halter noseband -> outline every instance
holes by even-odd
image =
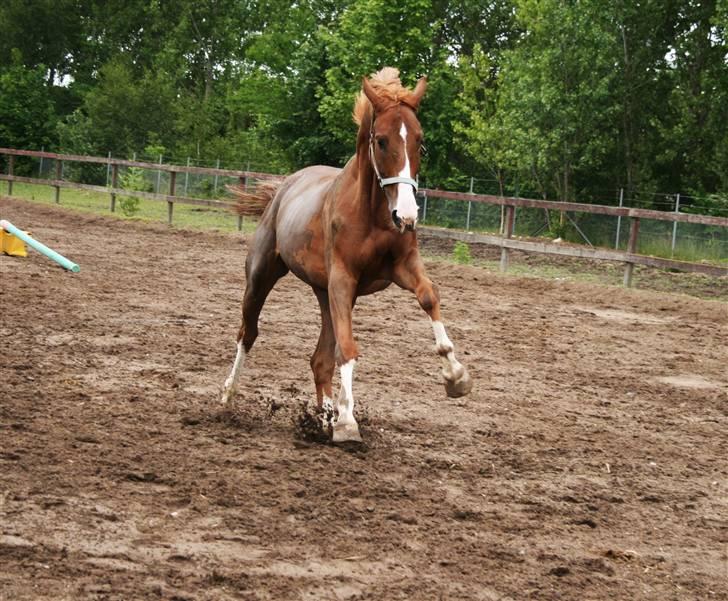
[[[416,180],[409,177],[397,176],[382,178],[380,174],[375,160],[374,151],[374,118],[372,117],[370,129],[370,134],[369,151],[371,163],[378,181],[381,188],[384,189],[384,186],[399,183],[412,185],[416,193],[418,190],[418,184]]]

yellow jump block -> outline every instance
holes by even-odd
[[[5,231],[0,227],[0,250],[4,253],[11,256],[26,257],[27,255],[27,251],[24,242],[15,236]]]

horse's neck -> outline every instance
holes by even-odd
[[[387,201],[384,191],[379,185],[370,157],[368,141],[363,143],[360,137],[356,155],[349,165],[356,170],[355,176],[357,193],[355,202],[359,203],[362,216],[366,215],[372,227],[380,227],[385,225],[388,217]]]

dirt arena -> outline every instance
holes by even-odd
[[[447,330],[476,382],[471,396],[453,401],[445,396],[429,323],[412,296],[394,288],[360,301],[354,319],[362,356],[355,373],[354,392],[365,445],[343,448],[304,439],[299,430],[301,408],[315,394],[308,361],[318,336],[319,316],[312,292],[290,275],[278,284],[261,315],[261,335],[242,376],[238,410],[225,413],[218,404],[219,389],[232,362],[244,276],[245,242],[237,235],[183,231],[81,214],[3,198],[0,213],[81,265],[80,274],[67,273],[33,251],[25,260],[0,255],[0,600],[219,600],[391,600],[695,600],[728,599],[728,304],[686,296],[512,276],[441,262],[428,263],[431,277],[440,284]]]

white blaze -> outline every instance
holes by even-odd
[[[409,184],[398,183],[397,186],[397,198],[395,208],[397,215],[400,219],[416,221],[417,217],[418,209],[414,193],[414,188]],[[407,128],[403,122],[399,131],[404,143],[405,161],[404,166],[398,176],[402,177],[412,178],[410,163],[407,151]]]

